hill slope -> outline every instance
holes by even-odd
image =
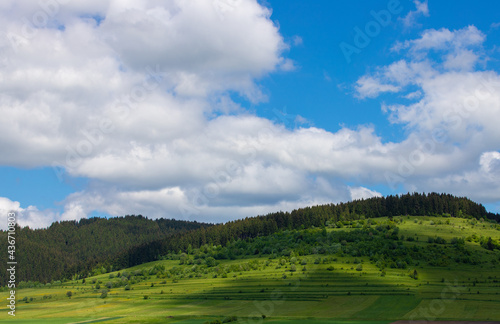
[[[210,228],[202,228],[182,234],[177,234],[167,240],[158,240],[130,250],[114,260],[113,264],[117,267],[122,268],[129,267],[146,262],[157,260],[159,256],[170,251],[186,251],[190,248],[196,248],[205,244],[220,245],[224,246],[232,240],[252,238],[269,235],[281,230],[307,228],[314,226],[319,227],[329,224],[363,218],[375,218],[388,216],[405,215],[415,216],[420,215],[436,216],[445,214],[454,217],[469,217],[477,219],[495,219],[500,220],[500,215],[488,213],[483,206],[463,197],[455,197],[451,195],[434,193],[426,194],[413,193],[399,196],[377,197],[371,199],[303,208],[290,212],[279,212],[266,215],[239,220],[217,225]]]
[[[170,251],[185,251],[207,244],[224,246],[233,240],[252,238],[274,234],[279,231],[330,225],[345,221],[400,215],[448,215],[454,217],[469,217],[477,219],[490,218],[499,219],[499,215],[488,213],[484,207],[466,198],[437,193],[425,194],[414,193],[400,196],[379,197],[345,203],[309,207],[287,212],[278,212],[263,216],[253,217],[212,226],[195,222],[186,222],[162,219],[153,221],[141,216],[131,216],[108,219],[97,218],[55,223],[46,229],[32,230],[28,228],[17,229],[17,259],[30,267],[21,267],[17,281],[39,281],[44,283],[59,279],[75,277],[88,277],[104,266],[108,270],[125,268],[156,260]],[[6,273],[0,273],[0,284],[4,285],[6,281]],[[6,243],[6,232],[0,232],[0,242]],[[5,262],[7,255],[1,254],[0,262]]]
[[[237,318],[239,323],[298,323],[319,324],[349,320],[367,323],[388,323],[398,320],[500,320],[500,278],[498,274],[500,250],[482,243],[482,238],[489,237],[496,243],[500,238],[500,225],[484,220],[443,216],[404,216],[345,221],[322,228],[281,230],[271,235],[232,241],[224,246],[204,245],[182,253],[170,252],[162,260],[87,278],[18,290],[18,314],[29,323],[60,323],[104,320],[109,323],[178,323],[186,324]],[[0,298],[7,297],[2,292]]]
[[[56,222],[46,229],[39,229],[33,230],[27,227],[16,229],[16,255],[18,263],[25,266],[20,267],[17,276],[17,281],[34,281],[47,282],[64,278],[80,272],[86,273],[99,264],[107,266],[109,271],[111,265],[109,261],[117,255],[137,246],[158,240],[164,240],[175,233],[182,233],[191,230],[208,227],[209,224],[162,219],[152,220],[140,216],[129,216],[106,219],[102,218],[81,219],[79,222],[73,221]],[[5,231],[0,231],[0,239],[3,247],[7,242],[7,236]],[[5,285],[7,276],[6,272],[0,272],[0,285]],[[1,253],[0,262],[6,264],[7,253]]]

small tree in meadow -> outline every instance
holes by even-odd
[[[216,261],[213,257],[210,257],[206,258],[205,262],[207,267],[212,267],[216,266]]]

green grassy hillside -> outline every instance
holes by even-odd
[[[17,305],[15,323],[201,323],[238,317],[238,323],[324,323],[333,319],[347,323],[389,323],[396,320],[415,319],[436,320],[500,320],[500,274],[499,270],[500,252],[494,245],[500,238],[500,226],[486,221],[468,219],[437,217],[406,217],[378,218],[373,222],[363,220],[333,224],[329,227],[294,231],[283,231],[268,237],[232,242],[227,247],[207,246],[180,254],[169,254],[163,260],[84,279],[17,290]],[[0,320],[8,322],[7,307],[0,310]],[[1,292],[0,297],[5,301],[9,293]],[[224,253],[230,256],[223,260]]]

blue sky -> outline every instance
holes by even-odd
[[[261,82],[270,94],[270,101],[255,108],[267,118],[273,118],[272,114],[266,114],[267,110],[280,109],[287,109],[289,113],[299,114],[309,120],[316,126],[331,131],[337,131],[342,123],[351,127],[362,124],[376,124],[378,133],[387,141],[400,139],[402,135],[401,127],[392,127],[380,108],[380,100],[360,100],[354,96],[352,86],[360,76],[380,65],[386,65],[396,60],[401,56],[389,51],[395,42],[416,38],[426,29],[460,29],[472,24],[488,35],[484,45],[491,50],[500,44],[500,28],[492,28],[491,24],[499,20],[496,10],[500,5],[493,1],[485,1],[471,7],[467,1],[456,1],[451,6],[449,1],[431,1],[429,5],[429,17],[419,16],[414,26],[405,29],[397,20],[405,17],[409,10],[416,10],[412,1],[400,1],[401,13],[391,17],[392,23],[386,27],[382,27],[379,35],[372,38],[370,44],[358,54],[353,54],[351,63],[347,64],[339,45],[342,41],[353,44],[353,27],[364,28],[373,18],[369,11],[378,12],[387,8],[388,1],[351,1],[347,2],[323,1],[308,2],[294,1],[268,1],[269,5],[273,8],[273,14],[271,18],[279,23],[281,34],[292,43],[295,36],[302,37],[302,45],[293,47],[287,56],[295,61],[300,68],[293,73],[293,78],[289,73],[273,74]],[[498,58],[487,63],[489,67],[498,70]]]
[[[0,122],[0,214],[16,209],[21,226],[46,227],[53,221],[129,214],[217,222],[311,205],[399,193],[436,191],[471,197],[494,212],[500,212],[500,62],[500,21],[497,1],[482,1],[473,5],[466,1],[282,1],[225,0],[180,2],[176,1],[129,3],[111,0],[82,3],[55,2],[54,6],[6,1],[0,7],[4,35],[0,43],[0,109],[4,117]],[[345,55],[345,46],[356,46],[355,52]],[[368,43],[357,47],[357,37]]]

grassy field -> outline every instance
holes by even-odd
[[[168,278],[146,275],[127,282],[129,291],[123,286],[110,288],[105,299],[100,297],[107,283],[120,281],[118,271],[80,280],[69,281],[49,287],[18,289],[15,321],[8,315],[5,306],[0,310],[0,321],[7,323],[180,323],[201,323],[218,319],[222,321],[226,316],[238,316],[238,323],[312,323],[316,324],[331,323],[388,323],[398,320],[424,319],[431,320],[500,320],[500,274],[498,266],[500,251],[489,251],[472,242],[466,242],[467,248],[481,256],[483,263],[476,265],[459,264],[448,267],[434,267],[424,264],[408,269],[385,269],[385,275],[365,257],[357,258],[333,255],[310,255],[297,257],[296,272],[291,272],[292,266],[288,259],[281,265],[280,258],[270,259],[266,257],[219,261],[218,266],[194,274],[192,265],[179,265],[179,260],[165,260],[145,264],[119,272],[138,273],[161,265],[168,269],[176,268],[178,275]],[[474,222],[464,219],[429,217],[403,217],[399,226],[401,235],[419,238],[406,244],[426,246],[428,237],[439,236],[447,240],[456,237],[467,237],[475,234],[500,239],[500,231],[489,223]],[[414,270],[418,271],[418,281],[409,276]],[[217,276],[221,268],[234,270]],[[5,302],[8,292],[1,292],[0,296]],[[327,261],[315,264],[317,257]],[[69,290],[73,296],[66,296]],[[386,219],[376,219],[380,223]]]

